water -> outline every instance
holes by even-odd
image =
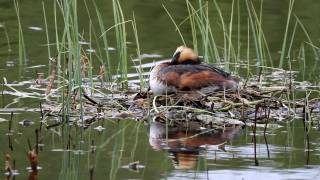
[[[39,166],[43,167],[38,173],[38,179],[69,179],[77,177],[77,179],[89,179],[90,175],[89,171],[90,167],[94,167],[93,179],[258,179],[320,179],[319,141],[320,137],[315,125],[309,130],[310,151],[306,149],[306,139],[301,118],[289,123],[280,123],[283,127],[275,130],[269,129],[267,133],[267,145],[261,129],[258,129],[258,134],[256,147],[259,166],[255,166],[254,149],[252,129],[235,127],[223,132],[209,132],[187,140],[185,135],[192,136],[197,132],[187,132],[171,128],[167,135],[163,128],[156,124],[147,124],[129,120],[122,121],[110,120],[100,121],[93,124],[82,133],[78,128],[70,128],[70,126],[43,129],[41,141],[44,145],[39,155]],[[36,110],[39,106],[39,96],[33,92],[44,93],[31,88],[39,72],[48,74],[48,59],[41,1],[19,1],[20,11],[28,58],[26,65],[18,65],[18,27],[13,2],[4,0],[0,2],[0,72],[1,82],[4,77],[18,92],[6,87],[0,101],[0,106],[8,108],[0,110],[0,117],[9,120],[11,111],[14,111],[12,127],[13,133],[11,137],[13,151],[9,147],[9,139],[6,135],[9,125],[8,121],[0,122],[1,144],[0,151],[2,155],[9,153],[16,162],[16,167],[20,174],[15,179],[26,179],[29,175],[27,168],[30,164],[27,159],[28,143],[28,138],[33,146],[35,142],[35,129],[39,127],[40,115]],[[176,47],[182,44],[180,38],[168,16],[162,8],[162,2],[173,15],[176,21],[180,22],[188,16],[184,1],[172,1],[164,2],[154,0],[144,1],[131,0],[127,2],[122,2],[126,17],[130,20],[134,11],[138,29],[140,45],[145,55],[143,61],[146,73],[150,68],[149,63],[171,57]],[[275,64],[278,64],[286,20],[288,1],[265,1],[263,7],[263,27]],[[294,12],[302,21],[316,45],[319,38],[319,14],[320,2],[311,0],[296,1]],[[319,71],[308,70],[316,61],[311,51],[306,50],[307,55],[305,71],[301,71],[301,61],[293,61],[292,68],[298,71],[296,79],[302,81],[308,81],[314,84],[319,84]],[[111,2],[99,1],[97,3],[102,13],[108,28],[113,25]],[[45,2],[50,38],[50,42],[54,42],[53,2]],[[88,18],[83,3],[79,1],[79,25],[81,30],[88,31]],[[241,3],[240,9],[242,22],[241,27],[241,39],[245,41],[247,32],[246,5]],[[297,56],[301,43],[308,41],[302,30],[298,28],[292,52]],[[232,0],[227,0],[219,3],[224,16],[228,23]],[[190,29],[188,25],[182,25],[181,30],[188,44],[192,44]],[[72,135],[71,147],[72,151],[68,151],[61,149],[68,143],[63,134],[70,131]],[[139,160],[140,165],[137,171],[129,170],[126,165]],[[128,43],[129,56],[134,59],[135,45]],[[19,122],[26,119],[36,123],[26,127],[22,127]],[[212,13],[212,21],[217,22],[219,18],[214,10]],[[133,34],[128,32],[128,42],[134,42]],[[8,51],[9,47],[5,35],[7,31],[12,51]],[[131,68],[132,75],[131,80],[136,80],[135,69]],[[110,33],[111,47],[115,47],[113,35]],[[100,132],[93,128],[100,126],[106,128]],[[72,141],[83,137],[83,142]],[[222,45],[222,36],[216,40]],[[97,26],[97,20],[93,18],[93,23]],[[215,33],[220,34],[221,30],[217,29]],[[52,54],[56,53],[52,46]],[[168,136],[168,142],[163,140]],[[90,6],[91,12],[95,10]],[[243,55],[247,52],[244,48]],[[110,51],[114,57],[114,51]],[[247,46],[244,41],[243,47]],[[131,66],[135,65],[130,61]],[[24,95],[19,94],[20,90]],[[25,92],[29,93],[27,97]]]

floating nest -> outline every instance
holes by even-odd
[[[276,128],[280,127],[280,122],[289,121],[299,117],[305,121],[313,120],[318,122],[320,114],[320,98],[309,99],[303,98],[293,101],[288,98],[290,94],[290,88],[286,87],[277,87],[259,88],[253,85],[241,89],[236,92],[228,92],[228,91],[205,94],[197,91],[181,92],[175,94],[167,95],[155,96],[146,92],[142,92],[138,93],[128,92],[120,94],[111,94],[107,97],[99,98],[85,95],[81,98],[75,94],[73,99],[72,108],[67,117],[69,123],[74,123],[85,128],[89,127],[94,122],[104,119],[120,120],[123,119],[134,119],[140,121],[146,121],[151,118],[154,121],[166,123],[171,126],[180,127],[196,126],[200,128],[223,128],[227,126],[239,125],[272,128]],[[47,121],[47,129],[61,124],[62,108],[57,102],[46,103],[44,107],[47,117],[54,117],[55,121]],[[84,116],[80,118],[80,110]]]
[[[265,67],[264,74],[261,70],[258,76],[249,77],[237,92],[217,92],[206,94],[197,91],[187,92],[180,92],[176,94],[155,96],[146,92],[136,93],[139,87],[131,92],[114,91],[115,84],[106,87],[103,82],[104,69],[100,70],[98,78],[102,82],[94,81],[93,87],[102,91],[108,89],[108,93],[101,96],[101,92],[90,96],[84,93],[80,96],[77,91],[64,99],[69,99],[67,105],[54,101],[47,101],[43,106],[45,114],[43,122],[49,128],[65,123],[75,124],[85,128],[89,127],[92,123],[105,119],[117,120],[122,119],[134,119],[140,121],[152,120],[165,123],[172,126],[183,127],[196,123],[198,127],[207,128],[223,128],[230,125],[239,125],[269,127],[279,127],[282,122],[287,122],[300,117],[304,122],[319,122],[320,110],[319,86],[314,86],[308,82],[300,82],[295,80],[297,72]],[[46,89],[46,94],[55,94],[50,92],[55,83],[56,71],[57,66],[55,63]],[[83,82],[84,86],[87,84],[84,77]],[[85,78],[86,71],[82,72]],[[88,63],[81,64],[85,67]],[[82,92],[89,92],[84,89]],[[312,92],[317,95],[312,96]],[[301,97],[299,100],[295,97]],[[315,87],[317,90],[310,88]],[[60,97],[59,94],[55,97]]]

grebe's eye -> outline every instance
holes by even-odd
[[[174,65],[178,64],[178,59],[180,58],[181,52],[176,52],[173,57],[171,61],[171,64]]]

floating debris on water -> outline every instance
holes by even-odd
[[[141,53],[140,58],[134,59],[131,61],[139,61],[144,59],[153,58],[161,58],[162,56],[163,55],[155,54],[142,54]]]
[[[84,45],[89,45],[91,43],[84,41],[79,41],[79,44]]]
[[[13,61],[6,61],[6,67],[14,67],[15,66],[15,62]]]
[[[33,26],[29,26],[28,29],[36,31],[42,31],[43,29],[44,28]]]
[[[27,127],[32,125],[35,123],[33,121],[28,119],[25,119],[17,123],[20,125],[24,127]]]
[[[82,155],[86,154],[86,151],[82,150],[73,150],[72,152],[76,155]]]
[[[18,170],[11,170],[11,172],[5,172],[4,175],[9,177],[16,176],[20,174]]]
[[[109,47],[105,50],[111,51],[115,51],[116,49],[113,47]]]
[[[91,53],[95,53],[97,51],[94,49],[86,49],[86,52]]]
[[[43,65],[39,64],[41,65],[37,65],[26,67],[26,69],[32,69],[45,67],[48,65]]]
[[[67,149],[51,149],[52,152],[68,152],[73,150]]]
[[[101,126],[98,126],[94,128],[93,129],[99,132],[101,132],[105,130],[105,128]]]
[[[136,162],[132,162],[127,165],[121,167],[124,168],[125,168],[135,172],[139,172],[139,169],[143,169],[146,167],[143,165],[141,165],[139,161],[134,161]]]
[[[0,123],[5,122],[9,121],[5,119],[0,117]]]
[[[28,170],[28,172],[33,172],[34,171],[32,167],[26,167],[26,170]],[[36,171],[41,170],[44,168],[40,166],[36,166]]]

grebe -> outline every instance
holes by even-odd
[[[179,46],[175,52],[171,61],[162,63],[155,66],[150,73],[149,82],[150,88],[155,95],[174,93],[178,91],[183,91],[202,90],[207,91],[236,90],[238,86],[237,80],[228,73],[214,66],[209,64],[201,63],[201,60],[198,56],[192,49],[183,46]]]

